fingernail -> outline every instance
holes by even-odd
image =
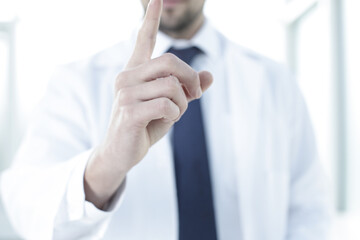
[[[199,87],[196,94],[197,98],[200,98],[202,96],[202,92],[201,87]]]

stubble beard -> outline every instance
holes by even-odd
[[[202,9],[198,10],[200,11],[195,12],[189,11],[191,10],[186,11],[184,15],[179,18],[179,19],[175,25],[169,25],[165,23],[164,23],[163,19],[161,19],[159,29],[164,32],[168,32],[179,33],[183,32],[191,26],[202,13]]]

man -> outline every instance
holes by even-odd
[[[134,47],[131,43],[122,43],[88,60],[63,67],[53,80],[12,167],[2,175],[2,196],[13,225],[25,239],[241,239],[245,240],[284,239],[325,239],[328,220],[327,192],[322,171],[317,158],[313,135],[305,105],[297,87],[290,74],[277,64],[233,44],[216,31],[205,19],[203,13],[204,0],[142,0],[146,13]],[[194,70],[208,69],[200,72]]]

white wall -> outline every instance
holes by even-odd
[[[346,17],[345,21],[347,26],[345,30],[346,38],[346,49],[347,81],[347,91],[348,113],[348,140],[349,145],[348,150],[349,154],[348,157],[349,165],[348,170],[349,194],[348,198],[349,210],[359,213],[360,211],[360,44],[360,30],[359,26],[360,20],[360,1],[346,0],[345,5]],[[360,227],[360,220],[359,225]]]

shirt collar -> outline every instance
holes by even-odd
[[[191,40],[184,40],[174,39],[159,31],[157,37],[157,39],[152,58],[161,56],[163,54],[171,47],[184,48],[193,46],[197,47],[203,51],[206,57],[209,57],[214,60],[218,59],[221,54],[221,35],[217,31],[206,18],[204,24]],[[122,43],[120,43],[98,55],[94,63],[99,67],[120,66],[124,66],[127,62],[131,55],[135,45],[136,41],[136,37],[140,26],[132,32],[132,34],[129,40]],[[118,56],[123,56],[122,58]]]
[[[153,57],[157,57],[160,56],[167,51],[170,47],[181,48],[185,48],[195,46],[202,50],[208,57],[216,59],[220,54],[220,42],[219,35],[209,21],[206,19],[203,25],[193,38],[189,40],[179,39],[174,39],[163,33],[159,31],[157,36],[156,45],[154,50]]]

